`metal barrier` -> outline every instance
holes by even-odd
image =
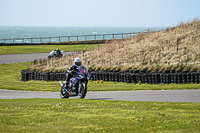
[[[135,36],[140,33],[144,34],[149,32],[134,32],[130,33],[125,33],[109,34],[102,34],[86,35],[69,36],[47,37],[43,37],[33,38],[18,38],[4,39],[0,39],[0,43],[5,44],[12,44],[27,43],[31,43],[29,44],[36,43],[47,43],[64,42],[78,41],[82,41],[99,40],[103,40],[116,39],[120,39],[129,38]]]

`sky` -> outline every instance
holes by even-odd
[[[191,21],[195,18],[200,17],[200,0],[0,0],[0,26],[46,26],[63,27],[61,26],[70,27],[170,27],[175,26],[183,22]]]

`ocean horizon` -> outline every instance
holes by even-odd
[[[155,31],[160,30],[165,28],[161,27],[53,27],[35,26],[0,26],[0,39],[6,39],[25,38],[33,38],[50,37],[69,36],[85,35],[89,35],[108,34],[129,33],[138,32],[143,32],[149,30]],[[52,40],[55,41],[57,40]]]

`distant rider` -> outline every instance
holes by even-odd
[[[71,66],[68,71],[69,71],[69,72],[66,78],[66,87],[68,87],[70,79],[71,78],[74,76],[72,75],[78,72],[78,67],[81,66],[82,61],[81,60],[80,58],[75,58],[74,63],[75,64]]]
[[[56,49],[57,53],[57,55],[60,55],[61,53],[62,52],[58,49]]]

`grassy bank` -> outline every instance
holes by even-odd
[[[144,69],[156,72],[157,71],[168,70],[172,69],[179,70],[196,70],[200,71],[200,43],[200,19],[195,19],[191,22],[183,23],[175,27],[155,32],[150,32],[146,34],[139,34],[135,37],[121,40],[114,40],[102,46],[92,50],[88,51],[83,54],[73,55],[76,57],[80,57],[85,65],[86,64],[89,68],[101,70],[109,69],[116,70]],[[31,66],[34,69],[39,69],[42,71],[50,70],[53,68],[58,69],[62,69],[62,67],[68,67],[73,64],[73,57],[67,56],[63,59],[57,60],[58,64],[53,64],[52,62],[44,63],[37,63]]]
[[[12,64],[0,64],[0,89],[20,90],[39,91],[50,91],[55,92],[60,91],[60,87],[58,81],[51,82],[43,81],[32,81],[24,82],[20,81],[20,78],[21,70],[25,69],[29,68],[27,67],[32,63],[14,63]],[[114,82],[94,81],[90,81],[88,85],[88,91],[116,91],[143,90],[170,90],[189,89],[200,89],[200,84],[170,84],[166,85],[162,84],[155,85],[145,84],[139,84],[141,83],[135,84],[131,84]]]
[[[0,53],[1,55],[8,54],[21,54],[38,53],[48,53],[55,49],[59,48],[61,50],[66,52],[73,51],[78,51],[89,50],[99,46],[99,45],[103,45],[101,44],[78,44],[74,45],[34,45],[18,46],[1,46],[0,49]]]
[[[160,132],[179,132],[177,133],[200,132],[200,103],[171,103],[149,102],[141,102],[119,101],[107,101],[95,100],[75,99],[77,100],[70,99],[66,100],[62,99],[18,99],[16,100],[0,100],[0,126],[1,132],[47,132],[89,132],[114,132],[112,133],[120,132],[147,132],[151,133]]]

